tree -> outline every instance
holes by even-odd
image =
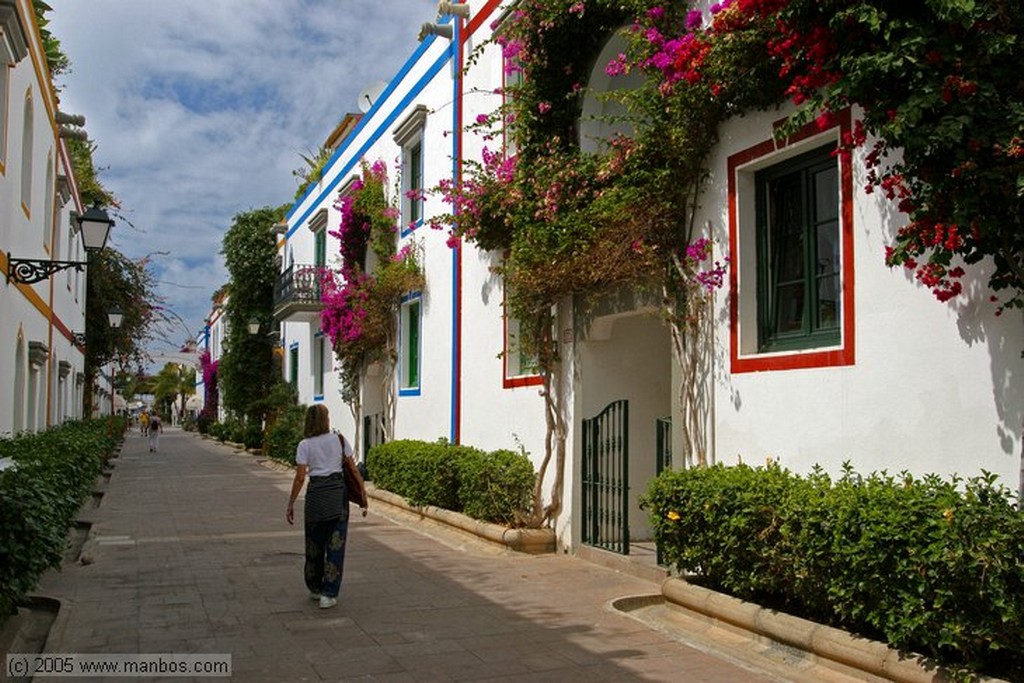
[[[273,312],[273,295],[276,276],[276,243],[272,227],[283,218],[287,207],[266,207],[236,214],[231,227],[223,239],[222,252],[230,278],[230,295],[226,304],[227,335],[217,371],[222,403],[226,409],[257,424],[261,424],[266,412],[265,398],[271,394],[271,387],[280,379],[272,344],[268,338]],[[249,323],[254,320],[261,324],[260,334],[249,334]]]
[[[97,373],[102,367],[112,362],[120,369],[142,365],[145,359],[144,347],[148,340],[154,302],[158,300],[155,293],[153,275],[148,269],[148,259],[132,260],[109,246],[100,253],[90,254],[86,290],[86,344],[85,355],[86,393],[84,399],[85,415],[91,414],[92,406],[91,388]],[[119,328],[110,327],[108,314],[115,309],[122,313],[122,322]]]
[[[166,415],[184,411],[187,397],[195,393],[195,369],[179,363],[167,363],[156,375],[153,391],[155,398],[156,405],[161,407]]]

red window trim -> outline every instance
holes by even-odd
[[[780,141],[770,138],[729,156],[727,160],[728,184],[729,257],[734,267],[729,270],[730,371],[735,374],[756,372],[847,366],[855,364],[855,349],[853,195],[852,161],[849,155],[840,155],[841,239],[843,248],[842,267],[842,290],[843,322],[841,347],[818,351],[786,352],[740,357],[739,345],[738,252],[738,236],[739,230],[737,172],[740,167],[821,132],[813,122],[799,129],[792,137]],[[849,132],[851,127],[851,111],[847,109],[837,115],[836,124],[841,134]],[[783,121],[777,121],[773,127],[777,128]]]
[[[520,387],[535,386],[543,384],[543,378],[540,374],[509,376],[508,371],[508,363],[509,351],[507,343],[508,341],[508,319],[505,313],[506,309],[503,300],[503,315],[502,319],[503,325],[503,340],[502,369],[503,388],[507,389]]]
[[[503,316],[503,345],[502,364],[503,388],[507,389],[520,387],[535,386],[543,384],[543,379],[540,374],[526,375],[509,376],[508,371],[508,363],[509,351],[507,343],[508,339],[507,325],[508,326],[507,316]]]

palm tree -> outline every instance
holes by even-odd
[[[167,363],[156,376],[153,390],[156,405],[162,407],[168,416],[172,416],[174,412],[184,412],[186,403],[187,397],[195,393],[195,380],[196,372],[194,367],[190,367],[177,363]],[[180,401],[179,406],[174,404]]]

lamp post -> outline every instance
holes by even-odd
[[[7,252],[7,283],[35,284],[47,279],[55,273],[72,268],[81,271],[88,261],[73,261],[26,259],[14,258],[10,252]],[[104,250],[114,222],[99,205],[96,203],[82,214],[73,218],[78,227],[86,254]]]
[[[120,328],[123,321],[123,312],[116,306],[108,312],[108,323],[112,329]],[[112,362],[111,380],[111,416],[116,415],[116,409],[115,405],[116,391],[115,381],[116,373],[116,366]]]

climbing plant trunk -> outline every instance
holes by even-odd
[[[360,375],[356,375],[353,381],[353,385],[352,390],[346,398],[352,416],[354,421],[354,431],[352,444],[358,453],[364,451],[361,442],[361,434],[362,414],[361,389],[363,383]],[[365,364],[361,372],[365,373]]]
[[[703,467],[714,463],[709,440],[709,428],[712,397],[711,384],[713,380],[712,353],[713,320],[712,316],[713,296],[701,288],[693,288],[681,295],[682,299],[665,290],[663,298],[666,318],[670,329],[673,355],[679,371],[678,395],[680,432],[682,437],[683,463],[686,467],[698,466]]]
[[[395,379],[398,357],[397,348],[396,331],[393,327],[386,335],[382,364],[381,381],[381,390],[383,406],[382,417],[382,427],[385,441],[390,442],[394,437],[394,426],[396,411],[396,392]]]
[[[546,427],[544,456],[537,473],[534,486],[532,513],[527,526],[538,528],[557,518],[563,507],[567,431],[566,427],[564,383],[558,380],[562,365],[558,355],[551,314],[547,309],[535,319],[538,363],[542,380]],[[545,507],[543,500],[543,488],[549,469],[552,465],[554,469],[549,502]]]

